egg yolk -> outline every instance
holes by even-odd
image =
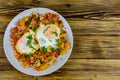
[[[44,29],[41,29],[45,31],[43,33],[46,38],[51,39],[55,38],[56,37],[55,33],[57,33],[56,30],[57,32],[56,27],[57,29],[56,25],[46,25],[45,27],[41,27]]]

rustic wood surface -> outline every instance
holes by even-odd
[[[120,80],[120,0],[0,0],[0,80]],[[64,66],[55,72],[51,74],[44,76],[40,76],[38,77],[26,75],[16,70],[8,61],[5,55],[3,48],[3,38],[5,30],[8,24],[13,18],[15,16],[22,11],[23,11],[30,8],[34,8],[35,7],[44,7],[52,9],[58,12],[64,16],[66,18],[70,25],[73,32],[74,38],[74,47],[71,55],[69,59]]]

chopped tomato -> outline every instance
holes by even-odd
[[[55,50],[54,52],[51,52],[51,56],[55,56],[56,54]]]
[[[18,23],[18,25],[22,26],[20,27],[25,27],[25,19],[27,18],[22,18]]]
[[[58,21],[59,20],[59,16],[55,14],[49,13],[46,14],[42,17],[44,17],[42,21],[42,23],[48,24],[49,23],[52,21]]]
[[[59,19],[58,24],[62,24],[62,21],[60,20]]]
[[[30,66],[31,62],[30,59],[27,59],[26,61]]]
[[[43,18],[42,23],[47,24],[50,22],[46,19],[44,19]]]
[[[21,55],[21,58],[18,60],[21,62],[25,62],[26,60],[26,58]]]
[[[13,28],[12,31],[11,39],[12,38],[13,39],[13,43],[16,44],[19,38],[17,38],[15,34],[19,31],[18,30],[17,28]]]
[[[55,55],[56,58],[59,56],[57,52]]]
[[[16,52],[16,55],[15,53],[16,58],[20,59],[22,55],[20,53]]]
[[[30,24],[29,27],[32,27],[37,25],[37,21],[34,19],[32,19]]]
[[[48,57],[44,54],[45,55],[42,55],[45,61],[47,58]]]
[[[53,16],[53,20],[57,21],[59,19],[58,15],[54,14],[51,16]]]
[[[19,39],[14,36],[12,36],[12,38],[15,46],[16,44],[18,40]]]
[[[64,49],[69,49],[70,47],[70,42],[66,42],[64,46],[66,48]]]
[[[38,71],[42,70],[40,68],[40,66],[38,67],[33,68],[37,71]]]
[[[18,32],[18,31],[17,27],[16,27],[12,29],[12,33],[14,34]]]
[[[48,18],[47,18],[50,22],[52,20],[57,21],[59,17],[57,16],[59,15],[48,13]]]
[[[30,66],[30,62],[28,61],[23,62],[23,65],[21,65],[25,68],[28,68]]]
[[[60,55],[58,53],[54,51],[55,52],[51,52],[51,56],[54,57],[58,58],[57,57]]]

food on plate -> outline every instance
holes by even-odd
[[[31,15],[27,16],[24,17],[20,19],[14,28],[12,28],[11,33],[11,38],[10,40],[14,50],[14,54],[18,61],[21,62],[22,66],[25,68],[27,68],[32,67],[34,70],[39,71],[45,70],[55,62],[59,55],[63,55],[70,49],[71,45],[69,41],[67,39],[67,32],[65,31],[63,22],[60,20],[59,15],[53,13],[49,13],[39,14],[35,12],[34,11]]]

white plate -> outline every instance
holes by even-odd
[[[68,59],[71,53],[73,45],[73,37],[71,29],[67,21],[58,13],[54,11],[47,8],[31,8],[33,9],[29,9],[24,11],[20,13],[12,19],[8,26],[7,27],[6,31],[5,31],[3,44],[4,46],[4,50],[7,57],[7,58],[12,65],[18,70],[26,74],[36,76],[40,76],[49,74],[56,71],[57,70],[65,64],[65,63]],[[39,72],[34,70],[31,68],[25,69],[22,67],[20,62],[18,62],[18,60],[14,57],[13,50],[12,46],[11,45],[10,39],[11,33],[11,29],[16,26],[16,24],[22,17],[30,15],[32,12],[36,12],[40,14],[49,12],[58,14],[60,18],[63,22],[67,32],[68,38],[69,42],[70,40],[71,46],[71,47],[68,51],[64,56],[60,56],[56,59],[58,60],[52,65],[54,66],[50,66],[47,70],[43,71],[39,71]]]

